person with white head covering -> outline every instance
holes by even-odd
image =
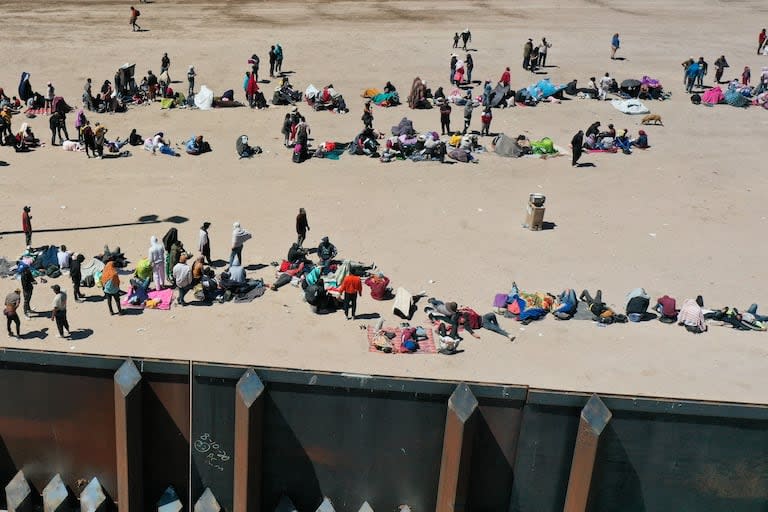
[[[472,41],[471,40],[471,33],[468,27],[461,34],[461,35],[463,46],[463,50],[466,51],[467,49],[467,44]]]
[[[166,254],[164,246],[158,241],[157,237],[153,235],[151,238],[151,244],[148,253],[148,258],[152,267],[153,277],[156,290],[161,290],[165,284],[165,274]]]
[[[232,247],[229,261],[229,265],[232,266],[236,256],[239,262],[243,263],[242,252],[243,244],[247,241],[252,238],[252,235],[241,227],[239,222],[233,222],[232,243]]]

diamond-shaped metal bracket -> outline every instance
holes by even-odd
[[[203,493],[194,506],[194,512],[221,512],[221,507],[210,488],[206,488]]]
[[[283,495],[280,500],[274,512],[298,512],[297,509],[289,497],[285,495]]]
[[[316,510],[316,512],[335,512],[335,509],[331,501],[328,497],[324,497],[323,501],[320,505]]]
[[[373,508],[371,507],[367,501],[363,503],[358,512],[374,512]]]
[[[6,495],[7,507],[9,512],[20,512],[26,510],[30,505],[32,498],[32,489],[23,472],[20,469],[5,488]]]
[[[584,407],[581,412],[581,417],[583,420],[594,433],[598,437],[610,421],[612,417],[612,413],[598,395],[593,394]]]
[[[132,359],[128,358],[114,374],[114,379],[124,398],[129,394],[141,380],[141,374]]]
[[[176,492],[173,486],[168,486],[157,503],[157,512],[180,512],[183,507],[181,501]]]
[[[94,477],[83,490],[80,495],[80,508],[81,512],[99,512],[106,502],[107,499],[102,487],[98,479]]]
[[[453,410],[458,418],[464,423],[471,417],[479,405],[477,400],[467,384],[462,383],[459,384],[450,397],[448,403],[448,407]]]
[[[69,490],[59,474],[56,474],[49,482],[43,490],[43,500],[44,512],[60,512],[71,509],[70,505],[72,501],[70,498],[70,494]]]
[[[253,369],[247,369],[238,381],[236,388],[239,397],[248,408],[263,394],[265,388],[263,383]]]

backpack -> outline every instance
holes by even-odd
[[[697,105],[699,105],[701,102],[701,96],[698,94],[692,94],[690,98],[692,104]]]

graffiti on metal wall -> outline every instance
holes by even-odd
[[[206,464],[220,471],[224,471],[224,464],[229,461],[230,461],[231,457],[212,437],[210,433],[202,433],[199,438],[195,440],[194,445],[195,450],[205,456],[204,459]]]

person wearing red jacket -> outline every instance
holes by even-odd
[[[505,71],[503,72],[499,82],[503,86],[509,86],[511,81],[510,68],[506,67]]]
[[[356,307],[358,295],[362,295],[362,285],[360,277],[352,274],[347,274],[339,287],[339,291],[343,294],[343,306],[345,317],[349,320],[354,320],[356,316]],[[350,308],[351,310],[351,316],[349,316]]]
[[[29,206],[24,206],[22,214],[22,229],[25,235],[25,246],[31,246],[32,231],[32,227],[31,220],[32,216],[30,215],[31,207]]]

